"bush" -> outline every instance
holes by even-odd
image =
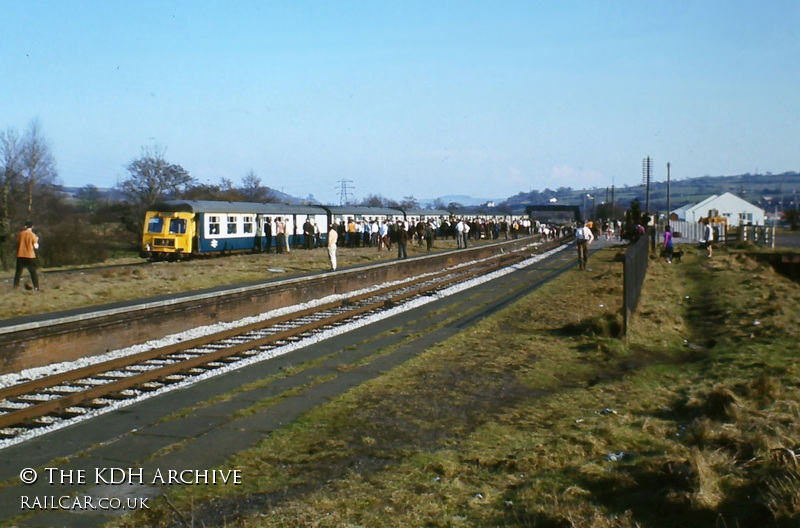
[[[45,267],[56,267],[70,265],[90,264],[104,261],[107,257],[108,250],[106,241],[93,230],[91,225],[82,218],[74,215],[70,221],[48,226],[40,236],[40,264]]]

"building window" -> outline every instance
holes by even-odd
[[[209,216],[208,224],[209,230],[209,235],[218,235],[220,232],[220,218],[217,216]]]

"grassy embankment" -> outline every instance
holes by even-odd
[[[0,319],[72,309],[134,299],[289,276],[296,273],[329,270],[329,264],[326,249],[319,248],[310,251],[298,249],[283,254],[243,254],[173,263],[164,262],[145,264],[138,258],[119,259],[108,263],[119,265],[98,268],[48,269],[39,270],[42,292],[35,292],[23,286],[16,290],[12,288],[13,270],[0,275],[0,310]],[[339,248],[337,265],[341,268],[397,258],[397,251],[394,245],[391,251],[378,251],[374,248]],[[436,240],[434,251],[442,251],[456,248],[455,240]],[[426,253],[426,249],[415,244],[408,244],[409,256]],[[21,283],[30,288],[30,277],[25,270]]]
[[[298,527],[335,526],[590,526],[594,527],[673,526],[797,526],[800,521],[800,488],[796,450],[800,436],[800,367],[796,360],[800,287],[745,257],[719,251],[709,260],[689,248],[681,264],[652,260],[638,314],[626,341],[617,337],[621,299],[621,264],[614,259],[619,250],[609,248],[593,256],[590,273],[569,272],[498,314],[431,349],[401,367],[322,406],[230,461],[228,467],[242,469],[245,483],[239,487],[184,487],[157,501],[150,512],[114,523],[123,526],[190,524],[197,526]]]

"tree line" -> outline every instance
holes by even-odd
[[[121,199],[110,199],[94,185],[86,185],[73,195],[66,193],[58,178],[57,164],[39,121],[34,119],[22,134],[11,126],[0,132],[0,265],[5,272],[14,266],[17,234],[28,219],[34,222],[34,230],[42,241],[37,256],[41,267],[54,267],[102,262],[115,253],[124,254],[139,250],[145,212],[152,204],[169,199],[279,202],[276,192],[263,184],[260,177],[251,169],[242,177],[240,185],[225,177],[217,184],[201,183],[183,167],[166,159],[166,146],[156,145],[143,147],[139,155],[126,165],[127,176],[117,187]],[[421,206],[414,196],[405,196],[400,202],[371,193],[356,205],[415,209]],[[454,211],[464,208],[459,204],[437,199],[430,208]],[[510,207],[497,208],[498,213],[510,212]]]
[[[28,219],[34,222],[34,231],[40,236],[41,244],[37,256],[40,266],[47,267],[97,263],[118,252],[128,253],[139,249],[145,211],[153,204],[168,199],[222,200],[264,202],[278,202],[275,192],[262,184],[261,179],[251,168],[242,178],[241,185],[235,185],[229,178],[222,178],[219,184],[200,183],[181,166],[166,160],[166,148],[159,145],[143,147],[140,154],[126,165],[127,177],[117,186],[121,199],[108,199],[95,185],[87,185],[72,196],[65,192],[58,178],[57,165],[50,146],[38,121],[33,121],[22,134],[11,126],[0,132],[0,265],[5,272],[15,264],[17,234]]]

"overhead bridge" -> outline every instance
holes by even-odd
[[[576,205],[571,205],[536,204],[532,205],[528,205],[525,210],[527,215],[530,216],[531,212],[538,211],[549,212],[547,211],[567,212],[572,211],[574,214],[574,218],[576,222],[581,221],[580,208]]]

